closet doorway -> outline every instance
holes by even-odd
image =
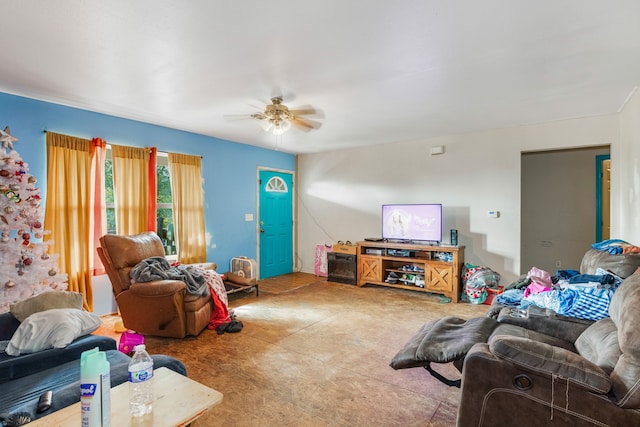
[[[605,168],[603,160],[607,160],[610,153],[610,146],[602,146],[548,151],[526,152],[521,153],[521,253],[520,273],[524,274],[534,266],[554,274],[557,269],[579,269],[583,255],[598,238],[598,230],[603,231],[605,221],[608,229],[609,204],[608,197],[609,178],[599,177],[599,168]],[[600,183],[600,179],[606,181],[607,191],[597,190],[604,188],[605,183]],[[606,172],[610,175],[610,164]],[[606,204],[606,209],[601,208]]]

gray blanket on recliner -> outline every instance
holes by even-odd
[[[178,280],[182,281],[187,285],[187,294],[200,295],[207,295],[210,291],[204,275],[199,268],[187,265],[186,266],[180,265],[172,267],[164,257],[157,256],[148,258],[135,265],[131,271],[130,275],[132,282],[148,282],[158,280]]]

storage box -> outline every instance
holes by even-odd
[[[252,278],[257,278],[257,263],[255,260],[242,256],[232,258],[230,262],[230,271],[235,274],[239,276],[251,279]]]
[[[343,244],[341,245],[333,245],[332,250],[332,252],[339,253],[355,255],[357,246],[355,245],[351,245]]]
[[[490,305],[491,305],[497,295],[502,294],[504,290],[504,286],[498,286],[498,288],[486,288],[487,293],[487,297],[483,304]]]
[[[327,253],[331,250],[331,246],[323,244],[316,245],[315,260],[314,271],[316,276],[327,277],[328,273],[328,266]]]

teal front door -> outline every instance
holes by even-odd
[[[260,279],[291,273],[293,270],[293,180],[292,173],[264,170],[259,171],[259,184],[260,188],[259,195],[259,243]]]

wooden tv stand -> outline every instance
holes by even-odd
[[[461,285],[460,274],[464,260],[464,246],[440,246],[383,242],[362,241],[357,243],[357,255],[358,263],[357,286],[361,287],[367,284],[372,284],[410,290],[443,294],[455,302],[459,302],[461,291]],[[390,275],[398,276],[397,283],[390,283]],[[438,257],[449,257],[442,260]]]

